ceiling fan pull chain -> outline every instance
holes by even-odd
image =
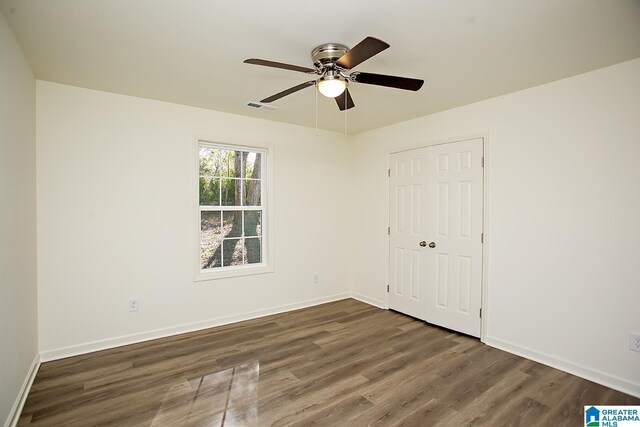
[[[316,138],[318,135],[318,97],[317,80],[314,84],[315,100],[315,132]]]
[[[348,80],[345,80],[345,89],[344,104],[345,110],[344,108],[345,114],[345,128],[344,130],[345,136],[348,135],[348,107],[347,109],[348,103]]]

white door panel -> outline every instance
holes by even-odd
[[[482,138],[459,142],[439,145],[393,154],[391,158],[390,197],[390,280],[389,307],[435,324],[475,336],[480,336],[481,322],[480,316],[482,271],[482,222],[483,172],[482,167],[483,145]],[[422,241],[429,243],[436,247],[420,247]]]
[[[423,278],[426,264],[426,254],[419,245],[426,230],[426,225],[424,221],[426,210],[426,186],[424,174],[426,170],[427,154],[427,149],[421,149],[395,154],[391,158],[390,177],[390,267],[389,294],[389,307],[421,319],[425,319]]]
[[[480,336],[481,324],[480,316],[482,272],[482,250],[481,235],[482,231],[483,175],[482,165],[483,147],[482,139],[471,140],[429,147],[427,184],[430,200],[427,213],[427,233],[429,241],[435,243],[435,248],[428,248],[427,257],[426,288],[426,321],[475,336]]]

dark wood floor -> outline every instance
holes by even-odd
[[[437,328],[397,313],[382,310],[350,299],[306,309],[206,330],[45,363],[40,367],[18,425],[59,426],[248,426],[254,425],[305,426],[485,425],[502,426],[582,426],[584,404],[640,404],[640,400],[574,376],[481,344],[478,340]]]

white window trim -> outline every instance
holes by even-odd
[[[270,273],[274,272],[273,239],[273,160],[274,150],[272,144],[264,144],[248,143],[241,141],[230,141],[223,143],[207,138],[196,138],[194,146],[195,150],[194,175],[194,188],[195,224],[194,228],[195,246],[194,266],[195,270],[194,282],[200,282],[252,275]],[[262,262],[257,264],[223,267],[216,269],[208,269],[204,270],[200,268],[201,244],[200,246],[201,230],[200,218],[201,212],[199,204],[199,167],[200,161],[199,146],[208,144],[219,148],[235,150],[242,149],[256,150],[263,153],[262,160],[262,235]],[[211,209],[214,210],[224,210],[233,209],[233,207],[221,207],[221,209]]]

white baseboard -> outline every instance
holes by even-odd
[[[384,309],[384,302],[364,295],[356,292],[351,292],[351,298],[355,299],[362,302]]]
[[[526,358],[580,377],[636,397],[640,397],[640,383],[634,382],[582,366],[578,364],[558,358],[502,340],[487,336],[485,342],[488,345]],[[591,402],[596,404],[599,402]]]
[[[17,424],[28,395],[41,363],[39,354],[36,355],[30,367],[17,397],[6,421],[4,425],[6,427],[15,427]]]
[[[45,362],[83,354],[141,342],[224,325],[271,315],[293,310],[300,309],[351,297],[349,293],[341,293],[333,295],[286,305],[274,307],[228,316],[172,327],[154,330],[101,340],[40,352],[40,361]]]

